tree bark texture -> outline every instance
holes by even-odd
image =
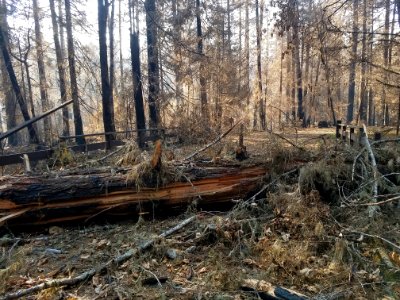
[[[200,92],[201,112],[204,126],[208,127],[209,113],[208,107],[207,86],[207,82],[205,72],[204,58],[205,60],[203,49],[203,37],[202,28],[201,15],[200,0],[196,0],[196,26],[197,40],[198,38],[197,45],[197,52],[199,59],[199,70]]]
[[[112,95],[112,88],[110,84],[110,80],[108,64],[107,43],[107,31],[108,9],[109,4],[108,0],[98,0],[98,21],[99,41],[100,61],[101,75],[102,97],[103,120],[104,128],[105,132],[115,132],[114,113],[114,109]],[[108,145],[111,140],[115,139],[115,135],[106,135],[105,138]]]
[[[46,112],[49,108],[49,102],[47,90],[47,83],[45,66],[44,61],[43,38],[41,31],[40,25],[39,14],[40,13],[37,0],[33,0],[33,15],[35,27],[36,51],[37,64],[38,68],[39,80],[40,98],[41,100],[42,112]],[[44,140],[46,144],[50,144],[51,140],[51,116],[43,119],[44,129]]]
[[[150,128],[159,128],[159,114],[158,110],[160,90],[160,83],[159,64],[158,60],[157,27],[157,20],[158,22],[155,0],[145,0],[146,22],[147,43],[148,65],[148,100],[149,106]],[[153,135],[157,135],[157,132],[153,131]]]
[[[59,79],[59,86],[61,99],[61,103],[65,103],[67,100],[67,95],[66,78],[65,67],[60,43],[59,34],[59,28],[58,24],[57,19],[54,0],[49,0],[51,15],[53,31],[53,35],[55,47],[56,56],[57,64]],[[69,116],[68,107],[64,107],[62,110],[63,125],[62,136],[70,136],[69,120]]]
[[[266,130],[266,117],[264,101],[263,95],[262,78],[261,50],[261,42],[262,18],[259,13],[260,7],[259,2],[260,1],[256,0],[256,30],[257,60],[258,90],[257,94],[258,102],[255,108],[259,111],[253,115],[259,119],[260,129],[262,130]],[[263,1],[261,1],[261,10],[263,10]]]
[[[368,118],[368,106],[367,83],[366,77],[367,63],[366,58],[367,48],[367,0],[363,0],[363,14],[362,37],[362,42],[361,65],[361,78],[360,97],[359,118],[359,122],[367,124]]]
[[[347,123],[351,123],[353,120],[354,107],[355,91],[356,84],[355,83],[356,65],[357,59],[358,37],[358,0],[353,0],[353,8],[352,43],[351,60],[349,68],[349,81],[348,96],[347,119]]]
[[[265,173],[265,168],[259,166],[243,168],[219,166],[221,167],[204,167],[196,170],[191,167],[185,173],[186,179],[181,182],[171,183],[161,187],[141,187],[140,191],[136,191],[136,183],[127,179],[126,170],[117,170],[116,174],[110,176],[110,170],[96,171],[84,174],[73,174],[61,176],[57,178],[33,177],[21,177],[9,178],[7,184],[3,184],[0,188],[0,226],[6,223],[9,226],[26,226],[46,224],[90,219],[96,216],[112,215],[117,216],[134,214],[144,210],[151,210],[155,209],[159,211],[168,207],[172,209],[188,205],[194,199],[198,199],[198,205],[215,205],[222,202],[229,202],[233,199],[247,198],[248,194],[256,190]]]
[[[25,121],[29,121],[30,118],[25,100],[18,83],[8,50],[6,39],[6,35],[3,31],[2,24],[0,26],[0,46],[5,66],[15,95]],[[29,137],[31,143],[39,143],[38,135],[35,129],[32,124],[28,127]]]
[[[140,58],[140,54],[139,37],[138,32],[132,31],[130,38],[131,58],[132,74],[134,95],[135,107],[136,118],[137,136],[137,141],[139,148],[144,148],[145,144],[145,133],[146,125],[144,107],[142,85],[142,80]]]
[[[75,58],[74,40],[73,37],[72,24],[71,7],[70,0],[65,0],[65,15],[66,19],[67,41],[68,54],[69,70],[70,78],[71,94],[73,102],[74,123],[75,127],[75,135],[79,137],[76,138],[76,142],[79,146],[85,144],[85,138],[81,136],[85,133],[83,133],[83,125],[80,111],[79,94],[76,75]]]

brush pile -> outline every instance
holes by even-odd
[[[306,131],[298,140],[284,136],[290,143],[276,135],[254,133],[246,138],[246,146],[251,158],[242,162],[235,161],[235,151],[226,151],[235,140],[211,147],[197,156],[195,163],[177,163],[178,159],[167,160],[168,150],[163,149],[160,162],[154,150],[147,154],[128,147],[115,159],[114,176],[124,178],[124,183],[129,189],[150,195],[182,195],[186,190],[179,189],[175,194],[165,188],[181,186],[185,181],[185,189],[194,190],[191,203],[185,202],[186,213],[160,221],[155,219],[151,209],[144,208],[142,201],[138,211],[149,212],[123,224],[101,224],[84,227],[48,227],[46,233],[36,234],[4,235],[0,240],[3,251],[0,261],[0,293],[4,295],[35,287],[52,280],[73,279],[126,253],[152,240],[150,247],[120,264],[107,267],[78,283],[36,290],[36,299],[66,298],[71,299],[129,299],[133,297],[149,299],[391,299],[400,298],[400,187],[400,148],[397,142],[370,143],[377,165],[373,167],[368,149],[344,146],[328,136],[308,140],[311,134]],[[213,186],[213,191],[226,192],[224,197],[236,205],[223,211],[216,209],[221,194],[204,192],[203,186]],[[190,223],[166,237],[159,233],[194,215]],[[185,157],[194,150],[173,149],[176,156]],[[153,176],[154,166],[161,167],[162,177]],[[201,201],[209,201],[211,211],[201,209]],[[110,191],[110,181],[108,195],[127,195]],[[253,194],[244,192],[251,185]]]

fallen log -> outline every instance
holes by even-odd
[[[7,226],[26,226],[47,224],[79,220],[87,220],[100,215],[109,215],[113,216],[137,214],[146,209],[150,211],[167,207],[171,209],[188,205],[195,199],[199,205],[214,204],[244,198],[256,190],[266,171],[265,167],[259,166],[240,168],[236,166],[226,167],[214,167],[191,168],[185,171],[186,182],[174,182],[161,187],[142,187],[138,190],[135,182],[129,181],[126,169],[120,173],[113,171],[83,175],[69,175],[56,177],[30,176],[4,177],[0,179],[0,226],[7,224]]]

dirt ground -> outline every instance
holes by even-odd
[[[29,299],[266,299],[270,285],[292,290],[312,299],[400,299],[400,204],[391,198],[399,197],[400,147],[396,142],[374,148],[379,168],[379,198],[372,198],[371,170],[368,157],[363,155],[355,164],[353,159],[363,150],[336,142],[333,127],[275,134],[255,132],[245,134],[245,144],[251,160],[270,163],[270,171],[261,184],[256,196],[244,199],[228,210],[207,211],[191,206],[179,214],[154,220],[151,213],[118,221],[93,224],[63,224],[29,232],[15,232],[5,227],[0,238],[0,299],[6,299],[10,293],[29,288],[54,279],[71,278],[120,256],[150,240],[154,241],[153,246],[116,265],[111,265],[87,279],[70,286],[52,287],[22,297]],[[196,159],[216,163],[231,159],[238,137],[234,134],[199,155]],[[193,215],[195,220],[166,238],[158,237],[161,233]],[[168,145],[168,150],[173,151],[177,160],[192,152],[194,147]],[[383,201],[375,215],[370,216],[369,202]],[[292,171],[284,173],[288,164],[296,166]]]

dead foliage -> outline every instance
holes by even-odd
[[[336,150],[334,141],[317,139],[311,150],[304,152],[280,139],[269,135],[262,140],[259,135],[251,137],[245,141],[251,160],[258,159],[269,166],[271,171],[257,197],[244,198],[229,212],[196,212],[196,207],[190,207],[187,213],[197,213],[197,221],[175,235],[157,241],[151,250],[105,273],[96,274],[91,281],[70,289],[57,288],[45,290],[35,297],[45,299],[60,297],[72,299],[131,299],[133,294],[138,299],[258,299],[256,295],[240,290],[243,283],[253,280],[289,288],[316,299],[398,299],[400,295],[400,262],[398,246],[400,242],[398,200],[380,204],[380,212],[373,218],[369,218],[366,205],[372,201],[386,200],[399,195],[400,152],[397,144],[374,147],[380,174],[378,199],[371,199],[371,169],[367,156],[361,156],[353,168],[354,159],[361,149]],[[1,293],[36,284],[50,278],[73,276],[94,265],[99,264],[157,235],[161,229],[177,223],[176,218],[153,220],[149,214],[126,224],[97,225],[84,228],[58,228],[43,235],[47,239],[39,239],[23,233],[19,242],[0,243]],[[159,186],[175,180],[185,180],[176,164],[162,156],[161,168],[155,172],[152,162],[153,149],[141,153],[133,146],[128,146],[118,158],[118,164],[132,168],[126,177],[136,182],[138,188],[149,186]],[[212,162],[213,158],[220,157],[219,164],[235,161],[236,140],[232,139],[212,146],[199,156],[197,163]],[[290,174],[282,175],[292,165],[296,167]]]

